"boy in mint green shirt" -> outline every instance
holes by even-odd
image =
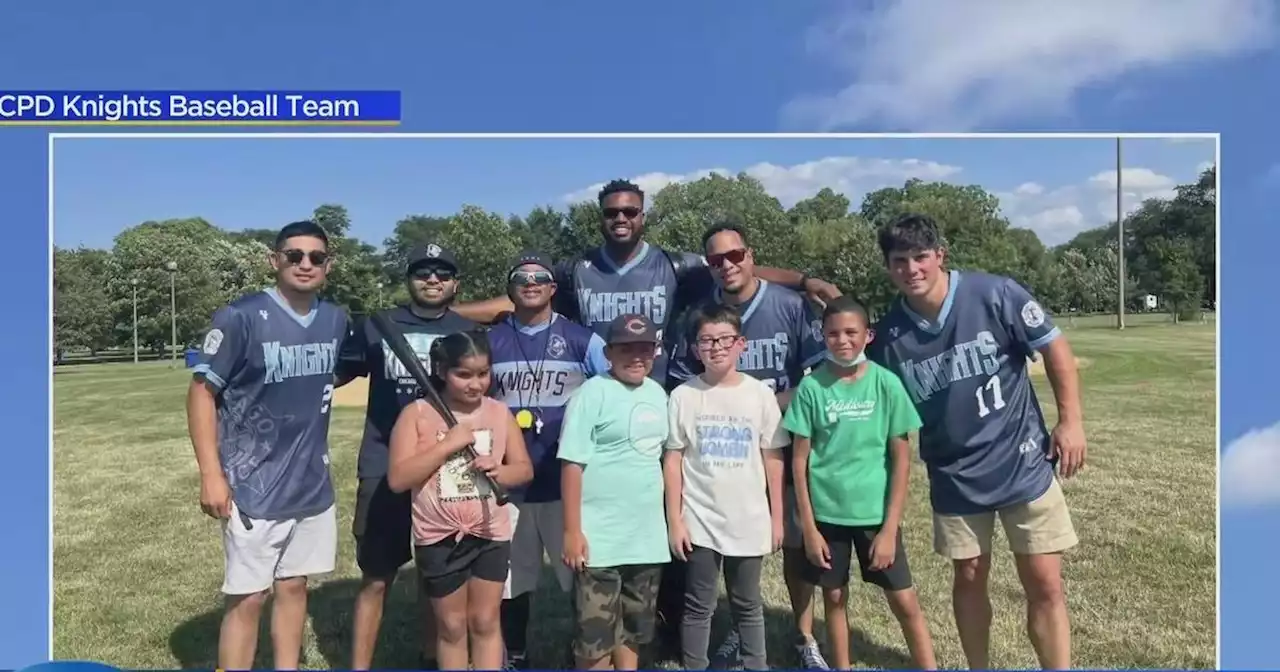
[[[611,656],[613,669],[637,670],[639,648],[652,640],[655,628],[657,596],[663,565],[670,562],[661,455],[669,430],[666,392],[650,376],[659,341],[656,325],[642,315],[622,315],[610,325],[605,352],[611,369],[586,381],[570,399],[561,432],[558,455],[562,463],[562,496],[564,512],[564,562],[576,572],[574,597],[576,620],[574,643],[576,669],[599,669]]]
[[[793,434],[793,466],[798,511],[809,565],[806,580],[823,588],[828,635],[836,670],[851,667],[847,605],[852,559],[855,552],[863,581],[881,587],[902,629],[915,669],[936,669],[931,637],[914,589],[900,529],[908,485],[910,453],[909,433],[918,430],[922,423],[899,377],[865,357],[864,348],[871,338],[867,313],[862,305],[843,295],[828,304],[823,315],[823,331],[829,359],[799,383],[785,415],[783,426]]]

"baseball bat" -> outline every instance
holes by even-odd
[[[372,313],[370,318],[374,326],[381,334],[393,353],[418,384],[420,398],[424,397],[440,414],[450,428],[457,425],[457,419],[439,395],[419,357],[409,344],[400,330],[392,324],[383,313]],[[507,491],[491,477],[487,473],[481,472],[493,493],[498,504],[505,505],[509,500]],[[472,443],[464,449],[472,460],[479,456]]]

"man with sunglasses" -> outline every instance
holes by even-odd
[[[821,362],[827,355],[820,319],[801,294],[758,277],[753,253],[743,229],[727,223],[711,227],[702,238],[708,266],[714,271],[717,287],[709,301],[738,308],[742,322],[741,332],[747,344],[738,361],[738,370],[759,379],[773,389],[784,413],[796,386],[806,371]],[[783,543],[784,573],[797,629],[794,647],[804,669],[829,669],[813,635],[813,598],[815,587],[804,579],[805,561],[803,540],[796,513],[790,460],[791,445],[784,447],[784,512]],[[675,386],[703,372],[695,349],[720,347],[724,344],[696,342],[685,324],[678,326],[669,386]],[[733,627],[714,655],[718,663],[732,665],[738,662],[740,637]],[[683,576],[678,574],[674,565],[664,589],[675,611],[677,596],[683,597]]]
[[[689,304],[712,289],[711,272],[701,255],[664,250],[645,242],[644,192],[636,185],[624,180],[613,180],[599,192],[598,200],[602,213],[600,229],[605,240],[603,246],[587,251],[583,257],[558,263],[553,273],[561,290],[556,294],[554,310],[605,338],[614,319],[623,314],[634,313],[643,314],[655,324],[661,340],[675,318]],[[755,270],[759,276],[779,285],[800,289],[823,301],[839,296],[840,292],[834,285],[795,271],[761,267]],[[514,308],[508,296],[459,305],[457,311],[476,322],[491,323]],[[665,348],[660,348],[650,376],[661,384],[667,380],[668,357]]]
[[[492,370],[491,395],[508,404],[523,434],[534,469],[534,479],[523,488],[511,490],[511,516],[514,527],[509,571],[502,608],[502,627],[507,649],[507,662],[509,669],[525,669],[531,599],[541,575],[545,550],[562,591],[572,590],[573,574],[561,560],[564,536],[560,483],[559,438],[568,400],[587,379],[608,369],[602,337],[552,311],[552,302],[557,290],[549,257],[534,251],[525,251],[514,262],[508,277],[508,296],[516,310],[489,329]]]
[[[401,567],[412,559],[411,522],[411,493],[392,493],[387,482],[390,434],[401,409],[418,396],[417,382],[385,343],[370,319],[357,326],[340,355],[339,384],[363,375],[370,378],[364,433],[359,451],[357,496],[352,529],[357,543],[356,560],[363,574],[353,613],[352,670],[370,670],[381,621],[385,598]],[[406,285],[410,302],[383,312],[399,328],[425,366],[430,367],[428,351],[433,340],[478,326],[450,309],[458,289],[458,264],[453,252],[439,245],[430,244],[411,250],[406,269]],[[422,637],[421,669],[435,669],[435,621],[430,612],[430,604],[419,585],[418,598]]]
[[[247,670],[254,662],[262,608],[269,594],[274,596],[271,616],[274,669],[297,669],[307,611],[307,577],[332,572],[337,552],[335,496],[329,470],[328,434],[338,352],[348,333],[348,316],[342,308],[317,299],[331,265],[326,231],[312,221],[286,225],[276,237],[271,263],[276,275],[275,286],[243,296],[215,312],[189,386],[186,405],[189,431],[200,473],[200,505],[206,514],[222,521],[226,571],[221,589],[227,599],[219,640],[218,668]]]

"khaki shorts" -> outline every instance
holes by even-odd
[[[990,554],[996,518],[1000,519],[1011,549],[1015,554],[1032,555],[1057,553],[1075,546],[1078,542],[1064,495],[1056,477],[1047,491],[1037,499],[1030,502],[1013,505],[994,511],[968,515],[947,515],[933,514],[934,548],[937,553],[952,560],[962,560]]]

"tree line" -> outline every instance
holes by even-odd
[[[787,209],[746,173],[733,177],[713,175],[694,182],[674,184],[648,196],[647,240],[672,249],[698,251],[706,227],[729,220],[745,226],[759,264],[800,270],[828,280],[880,312],[893,296],[876,242],[876,228],[906,211],[933,215],[944,232],[952,267],[1010,275],[1030,289],[1051,312],[1114,313],[1119,289],[1119,260],[1116,222],[1084,232],[1059,247],[1047,248],[1032,230],[1013,227],[1001,213],[998,198],[981,187],[912,179],[900,187],[869,192],[856,210],[847,197],[827,188]],[[132,346],[134,291],[137,295],[137,328],[140,347],[160,351],[171,339],[170,285],[173,281],[178,343],[196,343],[215,309],[238,296],[271,283],[267,257],[276,229],[225,230],[202,218],[142,222],[117,234],[110,249],[54,249],[54,339],[57,350],[102,350]],[[508,262],[523,248],[537,248],[561,260],[601,244],[599,204],[584,201],[562,210],[540,206],[524,216],[504,216],[472,204],[449,216],[409,215],[399,221],[380,248],[351,236],[349,215],[343,205],[321,204],[311,216],[330,233],[335,262],[323,295],[359,315],[406,299],[402,270],[407,252],[418,243],[439,242],[452,248],[464,266],[460,293],[463,301],[502,294]],[[1190,184],[1178,185],[1174,198],[1148,200],[1124,220],[1126,311],[1144,311],[1143,296],[1156,294],[1161,310],[1185,319],[1212,305],[1216,287],[1216,168],[1209,168]],[[177,263],[171,277],[167,262]]]

